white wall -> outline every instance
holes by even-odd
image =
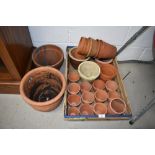
[[[89,37],[102,39],[108,43],[116,45],[118,49],[137,31],[142,27],[119,26],[103,27],[105,26],[95,27],[89,26],[85,27],[81,27],[77,26],[78,27],[70,26],[65,26],[51,27],[53,26],[48,27],[44,26],[42,27],[34,26],[30,26],[29,29],[31,36],[33,44],[33,45],[37,47],[47,43],[55,44],[61,47],[65,53],[66,47],[68,45],[77,45],[81,36],[85,36]],[[128,60],[132,59],[145,60],[151,60],[153,59],[152,54],[152,49],[153,35],[155,28],[155,27],[152,27],[147,30],[134,42],[123,51],[118,57],[119,60]]]

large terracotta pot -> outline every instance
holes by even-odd
[[[64,60],[64,56],[63,52],[61,48],[55,45],[49,44],[48,45],[44,45],[40,47],[35,49],[32,54],[32,59],[36,67],[45,66],[50,66],[55,68],[60,69],[60,68],[62,65]]]
[[[66,82],[64,77],[62,73],[56,69],[52,67],[40,67],[30,71],[25,75],[21,81],[20,86],[20,93],[25,102],[32,106],[35,109],[41,111],[50,111],[56,108],[61,102],[62,101],[64,92],[66,88]]]

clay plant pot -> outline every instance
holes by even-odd
[[[77,83],[70,83],[68,86],[68,92],[71,94],[78,94],[80,90],[80,85]]]
[[[126,109],[126,105],[124,101],[122,99],[118,98],[113,98],[115,99],[112,99],[108,105],[108,114],[121,114],[125,113]]]
[[[95,80],[92,85],[94,90],[95,91],[99,89],[104,89],[105,87],[105,82],[104,81],[97,79],[99,80]]]
[[[55,68],[60,69],[60,68],[62,65],[64,60],[64,56],[63,52],[61,48],[55,45],[49,44],[48,45],[44,45],[40,47],[35,49],[32,54],[32,58],[33,62],[34,63],[36,67],[46,66],[50,66]]]
[[[99,50],[99,42],[96,40],[91,38],[92,42],[91,50],[89,56],[93,57],[93,56],[97,55],[96,54]]]
[[[79,81],[80,77],[78,72],[76,71],[71,71],[70,73],[69,71],[68,78],[70,82],[75,82]]]
[[[81,101],[81,97],[77,95],[68,95],[67,101],[70,106],[75,107],[80,105]]]
[[[107,106],[103,103],[98,103],[100,102],[96,103],[95,102],[94,108],[94,112],[96,115],[101,114],[106,114],[107,112]]]
[[[107,90],[110,91],[116,91],[118,89],[118,85],[115,81],[109,80],[105,82],[107,83],[105,85]]]
[[[116,91],[109,91],[109,99],[120,98],[121,96],[119,95],[121,94]]]
[[[109,64],[113,62],[113,59],[99,59],[95,58],[95,62],[100,66],[102,66],[104,64]]]
[[[92,85],[88,82],[87,81],[83,81],[82,83],[81,81],[80,88],[81,88],[81,92],[88,91],[90,91],[92,89]]]
[[[68,110],[68,115],[71,116],[75,116],[80,115],[80,112],[78,108],[74,107],[70,107]]]
[[[92,92],[84,91],[82,94],[81,99],[82,97],[82,102],[85,104],[90,104],[94,102],[94,93]]]
[[[115,76],[116,78],[117,72],[117,71],[115,67],[111,64],[105,64],[101,66],[100,65],[101,71],[100,78],[104,81],[110,80],[114,78]]]
[[[104,90],[98,89],[95,93],[95,101],[98,102],[105,102],[108,98],[109,97],[107,92]]]
[[[97,43],[98,43],[98,47],[94,56],[94,58],[98,58],[97,57],[99,53],[100,47],[102,43],[102,41],[98,39],[96,39]]]
[[[84,55],[79,54],[77,50],[77,47],[75,47],[69,50],[69,55],[70,61],[73,67],[76,69],[78,68],[79,64],[85,61],[87,61],[91,58],[88,57],[87,59]]]
[[[91,106],[88,104],[82,104],[80,108],[80,114],[83,115],[93,115],[94,113],[92,106]]]
[[[20,85],[20,93],[25,102],[32,106],[35,109],[41,111],[50,111],[56,108],[61,102],[62,101],[64,92],[66,88],[66,82],[64,77],[62,73],[56,69],[51,67],[39,67],[28,72],[22,79]]]

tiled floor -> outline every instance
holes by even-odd
[[[96,128],[155,128],[155,106],[151,108],[148,112],[133,125],[129,125],[129,121],[72,121],[65,121],[63,118],[63,103],[55,110],[51,112],[45,112],[47,113],[37,111],[33,109],[23,101],[20,95],[14,95],[0,94],[0,128],[91,128],[89,129]],[[124,82],[132,109],[133,115],[137,113],[151,98],[155,97],[155,65],[141,64],[120,64],[119,66],[122,77],[128,73],[128,71],[132,71],[128,76],[124,81]],[[63,72],[63,67],[62,70]]]

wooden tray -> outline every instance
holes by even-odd
[[[67,113],[68,110],[67,97],[68,94],[67,89],[64,96],[64,116],[65,120],[126,120],[131,118],[132,116],[131,108],[129,103],[127,95],[124,87],[123,82],[120,75],[117,62],[116,58],[113,62],[113,65],[117,68],[118,72],[116,77],[115,79],[118,84],[119,87],[118,90],[120,92],[121,96],[121,98],[125,101],[127,106],[127,110],[125,114],[114,115],[110,114],[95,115],[91,116],[87,115],[89,116],[69,116]],[[66,51],[67,55],[66,62],[66,67],[65,76],[67,81],[67,85],[69,81],[68,80],[67,76],[69,71],[74,70],[75,70],[70,63],[68,53],[69,49],[73,47],[69,46],[68,46]]]

